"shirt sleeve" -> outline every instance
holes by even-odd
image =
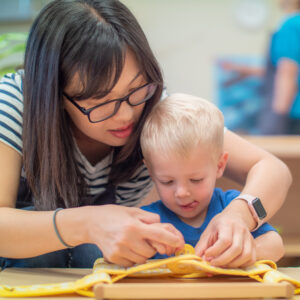
[[[266,233],[270,231],[274,231],[277,232],[277,230],[272,226],[268,223],[265,223],[259,227],[256,231],[252,232],[252,236],[255,238],[257,238],[257,237]]]
[[[116,203],[127,206],[134,206],[138,204],[150,191],[153,185],[151,178],[147,169],[145,165],[140,166],[134,174],[129,181],[119,184],[116,188]]]
[[[223,205],[223,209],[227,206],[228,206],[230,202],[236,198],[236,197],[240,195],[240,191],[231,189],[232,190],[223,191],[225,192],[221,191],[220,191],[220,195],[222,195],[221,200],[222,198]],[[219,190],[221,189],[217,189]]]
[[[8,74],[3,77],[0,81],[0,141],[6,144],[14,149],[22,155],[22,135],[23,113],[23,99],[22,80],[20,72],[15,74]]]
[[[300,17],[291,18],[285,22],[275,35],[274,39],[273,58],[276,65],[281,58],[286,58],[290,59],[294,61],[298,64],[300,64],[300,42],[299,38],[300,34]]]

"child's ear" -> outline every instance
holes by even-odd
[[[145,159],[143,159],[143,162],[148,169],[147,163]]]
[[[217,178],[223,177],[221,176],[223,175],[228,159],[228,152],[223,152],[220,157],[218,162],[217,169],[218,167],[217,174]]]
[[[147,163],[145,159],[143,159],[143,162],[147,168],[150,175],[151,176],[152,176],[151,171],[151,170],[148,163]]]

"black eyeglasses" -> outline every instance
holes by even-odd
[[[125,97],[117,99],[110,100],[104,103],[100,104],[88,109],[86,109],[80,106],[70,97],[65,93],[62,94],[77,108],[85,115],[87,115],[90,122],[95,123],[103,121],[115,115],[118,111],[122,103],[122,102],[126,101],[130,106],[137,106],[145,102],[151,98],[154,94],[157,88],[157,84],[153,83],[148,83],[133,91]]]

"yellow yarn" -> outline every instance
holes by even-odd
[[[95,297],[92,289],[95,284],[100,283],[104,283],[111,284],[120,280],[125,277],[150,277],[163,278],[167,277],[196,278],[207,277],[208,274],[216,276],[219,275],[225,275],[249,277],[258,281],[263,282],[275,283],[283,281],[289,281],[295,288],[295,294],[300,294],[300,282],[293,279],[277,270],[277,266],[273,261],[265,260],[256,262],[254,265],[241,269],[227,269],[211,266],[210,264],[194,254],[194,248],[189,245],[185,245],[184,251],[180,252],[176,256],[164,259],[150,260],[147,263],[127,268],[105,262],[103,258],[100,258],[95,261],[92,273],[74,282],[70,282],[54,284],[45,284],[26,286],[19,286],[13,287],[5,285],[0,285],[0,297],[28,297],[67,294],[77,294],[89,297]]]

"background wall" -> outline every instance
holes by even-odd
[[[217,57],[225,55],[263,55],[266,49],[268,36],[281,17],[277,5],[277,0],[122,0],[132,10],[143,28],[162,67],[169,92],[184,92],[204,97],[213,100],[214,96],[213,65]],[[0,33],[20,31],[25,32],[29,30],[32,21],[21,22],[0,22]],[[49,1],[45,0],[31,0],[34,14]],[[266,16],[258,21],[257,15]],[[243,21],[248,20],[248,26],[243,25]],[[22,62],[22,57],[18,56],[17,60]],[[256,6],[250,5],[254,2]],[[238,18],[242,19],[239,23]]]
[[[264,55],[268,36],[280,17],[277,7],[277,0],[261,0],[256,2],[263,2],[267,11],[267,15],[262,24],[252,29],[246,28],[236,21],[236,14],[241,15],[240,5],[246,1],[226,0],[125,0],[124,2],[132,9],[145,31],[154,51],[163,67],[166,82],[170,92],[180,91],[194,94],[213,100],[213,71],[212,66],[217,57],[224,55]]]

